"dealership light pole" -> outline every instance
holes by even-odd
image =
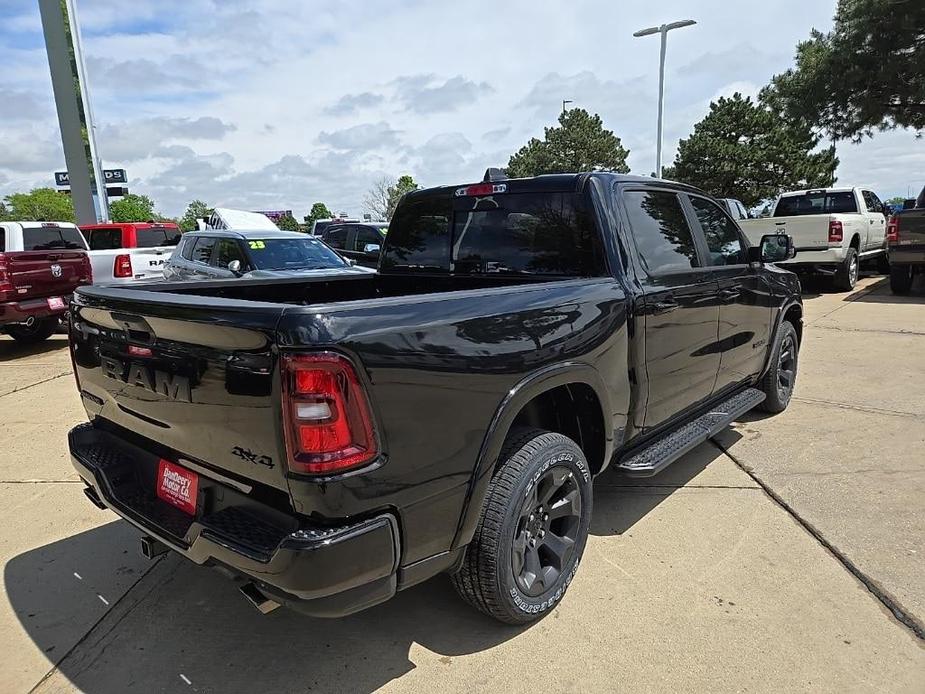
[[[96,151],[95,132],[87,85],[75,0],[38,0],[51,77],[72,199],[78,224],[92,224],[98,221],[108,221],[109,216],[104,177]]]
[[[641,37],[653,34],[659,33],[661,37],[659,76],[658,110],[657,125],[656,166],[655,170],[656,176],[660,178],[662,174],[661,159],[663,123],[664,77],[664,71],[667,37],[667,33],[671,30],[697,24],[693,19],[673,22],[656,27],[651,27],[637,31],[632,36]]]

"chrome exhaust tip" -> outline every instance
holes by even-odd
[[[108,507],[103,503],[95,489],[89,486],[84,486],[83,492],[88,499],[99,509],[104,510]]]
[[[26,319],[25,324],[26,326],[31,328],[35,323],[36,322],[36,318],[34,316],[30,316]]]
[[[239,589],[243,596],[262,614],[268,614],[280,606],[280,604],[264,595],[254,583],[249,582],[239,587]]]

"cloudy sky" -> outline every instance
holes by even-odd
[[[179,214],[193,197],[218,205],[256,209],[292,209],[300,217],[319,199],[336,211],[361,214],[363,197],[375,179],[409,173],[424,186],[479,180],[486,167],[505,165],[510,154],[556,119],[564,99],[598,114],[629,150],[632,172],[646,174],[654,169],[658,37],[632,38],[635,29],[684,18],[697,19],[696,26],[672,32],[669,39],[666,83],[665,164],[673,158],[677,143],[707,111],[710,100],[738,91],[754,95],[773,74],[791,66],[795,44],[814,28],[829,30],[836,0],[754,0],[724,1],[507,0],[503,2],[274,0],[77,0],[100,153],[106,168],[126,167],[132,191],[150,195],[164,214]],[[0,195],[53,184],[52,172],[64,165],[36,0],[0,0]],[[887,198],[921,186],[925,162],[925,143],[910,132],[892,132],[861,143],[840,145],[839,182],[870,186]]]

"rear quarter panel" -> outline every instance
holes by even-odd
[[[627,318],[624,292],[612,278],[419,296],[411,303],[405,298],[288,309],[280,320],[278,341],[281,350],[330,349],[346,353],[363,371],[386,460],[380,468],[324,487],[294,478],[289,482],[297,508],[302,499],[306,510],[322,508],[333,516],[345,516],[379,507],[400,509],[406,548],[403,565],[450,549],[486,437],[504,399],[532,374],[569,362],[592,367],[601,378],[606,433],[625,426],[628,406],[627,367]],[[608,397],[613,392],[626,397]]]

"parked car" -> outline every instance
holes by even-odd
[[[90,421],[69,433],[70,455],[93,504],[112,509],[141,529],[149,557],[171,549],[200,564],[219,564],[247,578],[242,592],[264,612],[283,603],[314,615],[339,616],[369,607],[440,572],[449,572],[462,598],[500,621],[527,624],[556,606],[576,572],[590,528],[592,478],[610,465],[630,476],[652,476],[754,406],[776,413],[787,408],[796,378],[803,317],[797,276],[772,264],[792,255],[792,239],[771,234],[750,250],[735,222],[708,196],[684,184],[598,172],[416,190],[403,196],[386,239],[379,273],[234,282],[82,288],[72,304],[71,339],[77,380]]]
[[[720,198],[718,201],[726,212],[735,220],[746,220],[750,218],[750,215],[744,205],[738,200],[730,198]]]
[[[357,264],[369,267],[376,267],[378,263],[382,246],[388,230],[388,222],[365,222],[363,223],[350,223],[331,225],[326,228],[321,237],[324,242],[343,256],[355,260]]]
[[[163,266],[169,258],[180,238],[180,228],[174,223],[151,222],[147,223],[113,223],[82,226],[81,230],[90,249],[89,255],[93,271],[94,283],[121,283],[162,278]]]
[[[75,288],[92,282],[92,271],[86,251],[86,242],[75,225],[63,222],[24,222],[0,222],[0,330],[21,342],[28,343],[42,342],[53,334],[66,314],[68,301]]]
[[[312,274],[365,274],[372,271],[367,268],[359,268],[330,249],[321,241],[299,232],[280,231],[211,230],[191,232],[183,235],[175,251],[164,267],[164,278],[172,280],[285,277]]]
[[[891,289],[894,294],[905,294],[910,291],[915,275],[925,273],[925,188],[924,186],[913,207],[901,210],[892,216],[887,225],[887,238]]]
[[[787,192],[779,197],[769,218],[740,221],[741,226],[752,245],[756,245],[764,235],[781,232],[793,237],[798,255],[795,259],[784,262],[786,267],[796,272],[819,273],[832,277],[835,287],[842,290],[852,290],[857,282],[861,261],[875,260],[882,271],[887,272],[885,235],[886,219],[881,201],[872,191],[858,188],[827,188]]]

